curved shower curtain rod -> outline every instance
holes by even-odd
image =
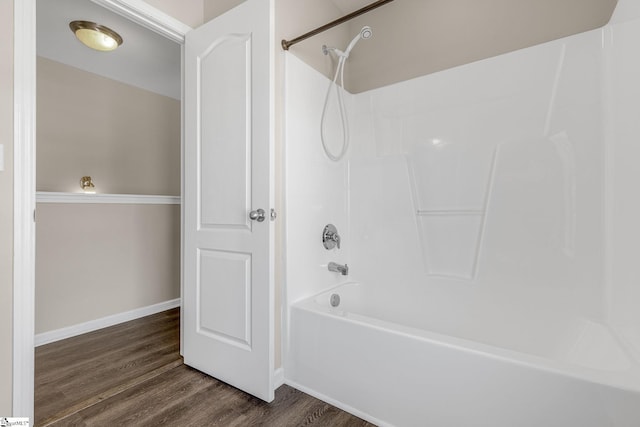
[[[289,41],[283,39],[281,42],[282,48],[289,51],[289,47],[308,38],[323,32],[335,26],[368,12],[394,0],[378,0],[364,7],[346,15],[331,22],[306,33]]]

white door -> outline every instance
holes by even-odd
[[[270,218],[270,209],[273,205],[273,161],[272,64],[273,39],[271,35],[272,9],[270,0],[248,0],[225,14],[187,34],[185,44],[185,140],[184,225],[183,352],[184,363],[267,401],[273,401],[274,340],[274,315],[273,224]]]

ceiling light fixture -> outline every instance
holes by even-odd
[[[81,42],[90,48],[101,51],[111,51],[115,49],[124,42],[123,41],[122,37],[114,31],[107,27],[88,21],[73,21],[69,23],[70,29]]]

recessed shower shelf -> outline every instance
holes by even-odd
[[[480,249],[480,244],[485,215],[485,209],[423,209],[416,212],[423,253],[423,259],[427,275],[433,276],[471,280],[475,277]]]

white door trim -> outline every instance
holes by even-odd
[[[90,0],[93,2],[142,26],[158,33],[169,39],[174,41],[180,44],[184,44],[185,34],[193,28],[151,6],[143,0]]]
[[[35,225],[33,219],[35,204],[35,158],[36,64],[35,0],[14,0],[14,158],[14,177],[13,192],[14,214],[13,245],[14,249],[13,274],[13,415],[23,417],[28,416],[33,420],[34,346],[34,288],[35,266]]]
[[[34,420],[34,365],[35,273],[35,235],[34,212],[35,206],[36,134],[36,0],[14,0],[14,171],[14,220],[13,299],[13,406],[13,416],[29,417]],[[182,45],[185,35],[192,28],[140,0],[91,0]]]

